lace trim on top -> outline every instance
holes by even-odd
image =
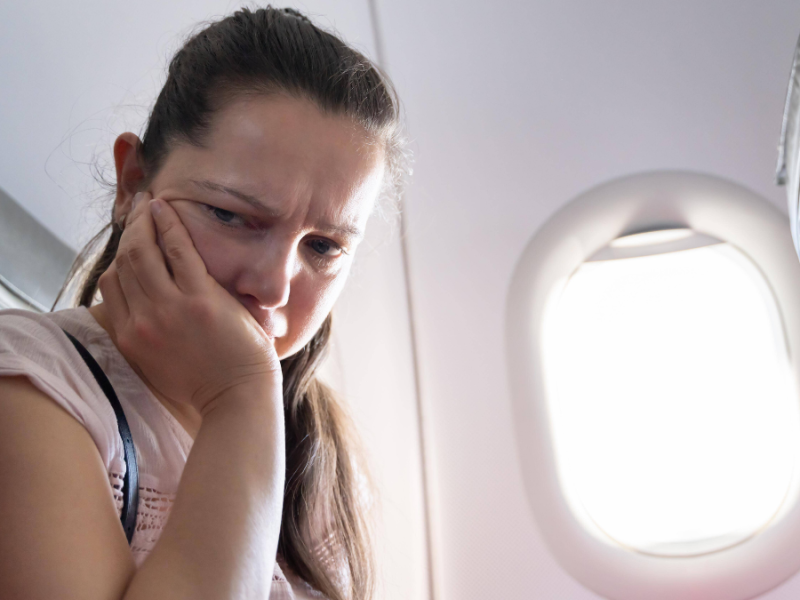
[[[140,566],[155,546],[165,525],[175,500],[175,495],[163,493],[148,487],[139,487],[139,499],[136,526],[131,546],[131,550],[136,564]],[[273,587],[270,600],[294,599],[290,584],[280,568],[276,568],[272,576]],[[121,515],[123,504],[122,490],[123,486],[123,475],[113,472],[108,474],[117,514]]]
[[[140,487],[136,526],[131,546],[131,550],[138,567],[140,565],[156,544],[165,525],[175,499],[174,495],[163,493],[149,487]],[[110,473],[109,478],[116,507],[118,514],[121,514],[123,503],[122,492],[123,476],[117,473]]]

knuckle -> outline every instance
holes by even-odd
[[[116,341],[118,348],[123,355],[128,356],[134,355],[135,345],[133,341],[127,332],[123,330],[117,333],[117,339]]]
[[[169,218],[165,218],[163,222],[159,226],[159,230],[161,234],[165,239],[169,237],[174,237],[177,232],[177,223]]]
[[[133,265],[138,264],[142,262],[144,258],[144,253],[141,247],[136,246],[132,246],[127,249],[126,255],[130,264]]]
[[[134,317],[131,326],[134,337],[140,339],[146,340],[148,338],[152,335],[152,328],[147,320],[140,317]]]
[[[114,266],[118,272],[124,272],[128,267],[128,260],[127,253],[123,252],[118,253],[113,262]]]
[[[133,337],[139,343],[148,347],[157,347],[161,346],[160,328],[152,323],[149,319],[142,317],[135,317],[132,322],[131,326]]]
[[[161,223],[160,228],[163,232],[173,231],[180,222],[176,214],[167,202],[166,207],[170,208],[161,212]]]
[[[172,261],[179,261],[184,258],[185,254],[183,247],[173,243],[166,245],[165,249],[165,253],[168,259]]]

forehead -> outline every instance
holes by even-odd
[[[363,222],[370,213],[380,188],[383,173],[384,153],[382,145],[359,125],[346,116],[326,113],[310,100],[277,94],[269,96],[246,96],[228,103],[214,116],[210,130],[201,148],[183,143],[172,150],[164,166],[190,179],[212,180],[217,184],[240,190],[259,199],[270,208],[290,211],[299,210]]]

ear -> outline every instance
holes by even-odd
[[[137,135],[127,132],[120,135],[116,140],[113,149],[117,180],[117,186],[114,207],[114,220],[118,220],[118,218],[130,211],[133,197],[139,190],[144,179],[144,172],[140,165],[139,150],[141,143]]]

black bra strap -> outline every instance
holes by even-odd
[[[66,335],[75,347],[113,407],[117,420],[119,433],[123,443],[126,468],[122,486],[123,506],[120,518],[129,544],[131,543],[135,529],[138,504],[138,469],[136,455],[132,437],[125,415],[114,390],[110,382],[101,368],[92,356],[80,342],[65,330]]]

